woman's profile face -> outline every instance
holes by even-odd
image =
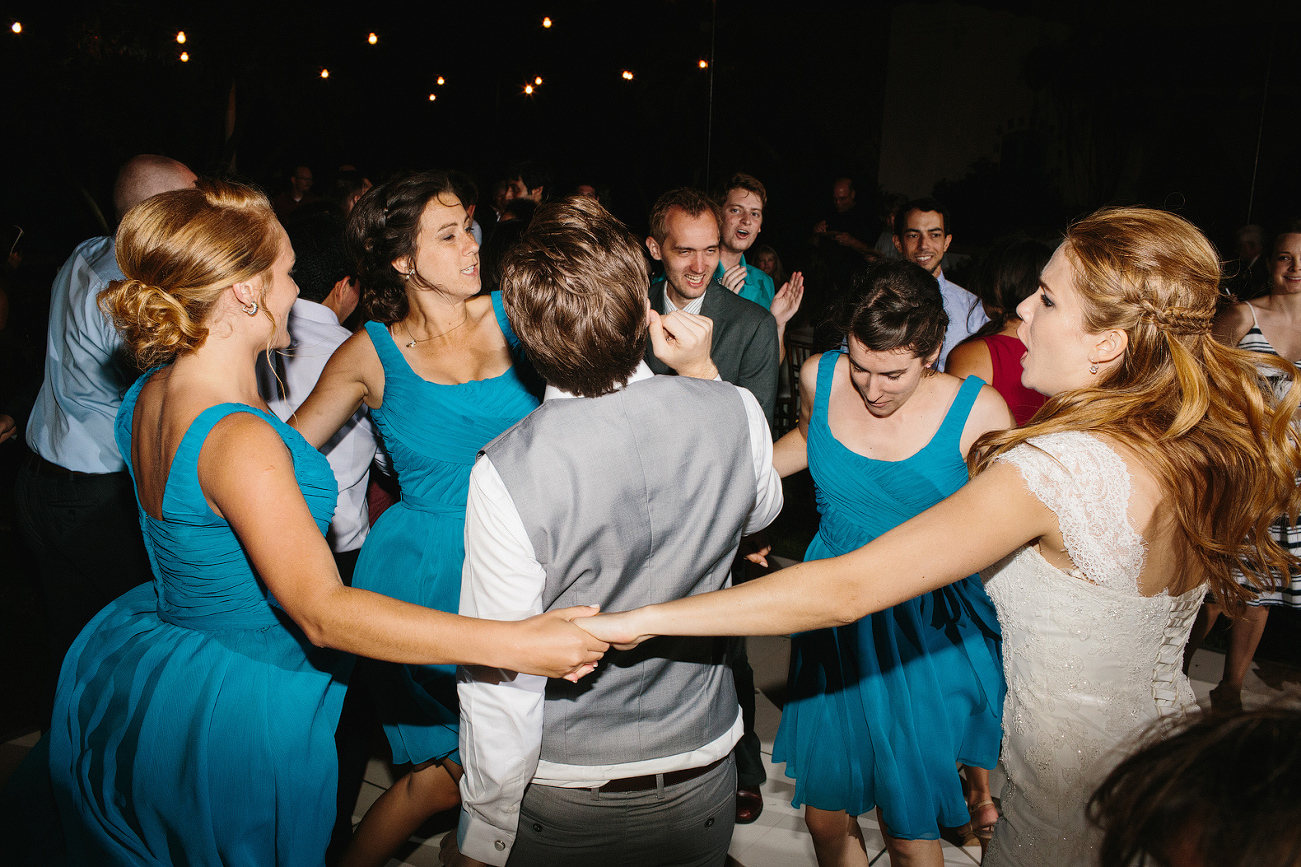
[[[1270,291],[1274,294],[1301,294],[1301,233],[1288,233],[1280,237],[1276,243],[1271,268],[1272,283]]]
[[[295,257],[291,244],[286,233],[277,225],[280,236],[279,255],[265,276],[266,281],[262,304],[276,323],[276,330],[269,343],[269,348],[281,349],[289,347],[291,342],[288,327],[289,312],[299,294],[299,290],[291,275]]]
[[[480,284],[478,247],[470,231],[471,222],[465,208],[451,195],[431,199],[422,212],[415,247],[414,262],[404,260],[393,264],[404,274],[413,266],[420,281],[411,288],[432,287],[453,296],[468,298],[478,293]]]
[[[1016,313],[1022,321],[1016,334],[1028,349],[1022,360],[1022,385],[1049,396],[1094,384],[1098,375],[1089,373],[1093,360],[1089,354],[1097,344],[1084,330],[1081,298],[1075,287],[1076,269],[1067,256],[1063,244],[1053,255],[1042,273],[1038,290],[1017,306]]]
[[[848,340],[849,377],[869,413],[878,418],[887,418],[900,409],[915,392],[925,372],[934,362],[934,358],[921,358],[908,348],[880,351],[868,349],[852,334]]]

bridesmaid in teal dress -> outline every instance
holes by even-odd
[[[996,615],[977,574],[844,627],[798,634],[793,639],[789,688],[772,757],[796,780],[794,805],[803,804],[820,865],[869,863],[856,816],[876,806],[893,864],[941,864],[940,827],[960,827],[970,820],[956,763],[991,769],[998,760],[1004,687]],[[847,349],[811,357],[801,370],[801,424],[775,445],[774,464],[783,476],[809,468],[814,478],[821,523],[805,559],[824,559],[854,550],[947,497],[967,482],[966,452],[981,434],[1014,424],[1003,400],[978,378],[962,379],[932,370],[948,323],[935,279],[912,263],[887,261],[855,277],[856,297],[846,324]]]
[[[543,384],[527,380],[518,342],[504,314],[499,294],[480,295],[478,247],[470,233],[471,220],[449,173],[427,172],[397,179],[375,188],[357,203],[348,223],[348,242],[359,264],[363,306],[371,321],[337,351],[292,423],[312,444],[323,444],[363,403],[369,407],[401,483],[402,499],[379,518],[363,546],[354,576],[354,586],[445,611],[458,611],[464,550],[464,516],[470,473],[480,448],[536,408]],[[412,770],[376,802],[358,827],[341,863],[347,866],[382,865],[427,817],[459,804],[458,709],[454,666],[368,666],[394,762]]]
[[[288,346],[287,317],[296,296],[292,250],[264,195],[250,188],[201,179],[196,188],[157,195],[128,212],[118,235],[118,258],[126,277],[101,296],[141,367],[154,367],[129,391],[117,420],[117,438],[136,482],[140,517],[156,578],[111,603],[86,627],[65,658],[49,740],[50,770],[71,864],[299,865],[320,867],[334,819],[337,768],[333,738],[353,653],[410,663],[472,663],[573,675],[598,657],[600,646],[563,618],[510,623],[470,620],[342,585],[324,537],[338,491],[327,462],[300,435],[275,419],[258,395],[254,361],[266,350]]]

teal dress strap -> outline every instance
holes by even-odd
[[[932,441],[933,447],[959,449],[961,437],[971,409],[982,388],[986,383],[977,376],[968,376],[962,383],[941,425]]]

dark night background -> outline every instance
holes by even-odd
[[[354,163],[376,182],[398,168],[460,168],[489,190],[510,162],[530,156],[553,164],[561,193],[580,181],[609,185],[611,210],[641,233],[653,198],[674,185],[711,187],[738,169],[758,175],[770,190],[761,242],[775,245],[789,268],[803,265],[810,227],[829,209],[831,181],[846,173],[856,179],[860,204],[874,209],[877,194],[938,195],[953,210],[954,252],[970,254],[1015,228],[1059,233],[1069,221],[1107,203],[1140,203],[1172,209],[1196,222],[1228,258],[1235,229],[1251,221],[1271,228],[1301,212],[1295,144],[1301,137],[1294,39],[1301,3],[1083,2],[736,2],[732,0],[480,0],[476,2],[368,2],[0,0],[0,78],[4,109],[0,226],[22,226],[23,267],[5,276],[10,322],[0,333],[0,406],[29,406],[39,386],[50,280],[75,243],[112,229],[111,183],[120,164],[139,152],[166,153],[205,173],[233,173],[277,194],[298,162],[310,164],[321,188],[339,164]],[[21,552],[14,551],[9,492],[21,444],[0,444],[0,652],[15,663],[0,670],[0,695],[29,693],[39,666],[22,665],[42,641]],[[16,702],[0,718],[0,735],[32,725],[34,708]],[[530,98],[521,91],[536,75],[545,81]]]
[[[1134,201],[1176,209],[1200,224],[1223,250],[1247,218],[1269,226],[1301,211],[1292,147],[1301,131],[1289,30],[1301,16],[1296,3],[1190,5],[1170,2],[815,3],[664,0],[445,3],[137,2],[42,2],[0,5],[0,65],[5,83],[8,181],[0,198],[0,215],[25,227],[30,245],[60,259],[75,242],[100,231],[86,196],[107,212],[115,168],[136,152],[163,152],[203,172],[228,168],[276,192],[296,162],[308,162],[321,182],[339,163],[354,163],[375,179],[396,168],[458,167],[469,171],[487,188],[511,160],[530,155],[552,163],[563,186],[588,177],[611,186],[614,211],[640,231],[653,197],[673,185],[714,183],[739,168],[767,182],[772,195],[764,239],[797,260],[805,232],[828,205],[831,179],[850,173],[867,199],[876,185],[910,196],[936,192],[954,211],[958,249],[978,246],[1015,227],[1062,228],[1067,220],[1108,202]],[[939,147],[966,161],[933,167],[922,151]],[[907,189],[899,189],[897,166],[917,153]],[[536,75],[545,81],[530,98],[520,91]],[[234,88],[234,137],[224,135]],[[712,55],[712,79],[696,62]],[[1009,81],[1023,97],[1008,101]]]

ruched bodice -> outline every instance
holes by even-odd
[[[372,417],[380,431],[402,486],[402,504],[407,508],[425,512],[464,515],[469,476],[479,449],[538,405],[538,401],[516,365],[497,377],[458,384],[432,383],[421,378],[410,367],[385,326],[374,321],[365,325],[385,370],[383,405],[372,410]],[[491,295],[497,319],[513,351],[519,346],[502,310],[499,293]]]
[[[159,520],[139,512],[155,579],[112,602],[87,626],[64,660],[50,737],[51,770],[72,863],[320,865],[334,819],[337,771],[333,738],[352,657],[313,646],[270,597],[230,526],[207,506],[197,475],[198,455],[214,425],[232,413],[251,413],[266,421],[283,438],[314,520],[323,534],[333,514],[337,486],[326,459],[293,430],[267,412],[240,404],[222,404],[202,411],[186,432],[169,469]],[[115,431],[123,455],[129,456],[134,406],[147,375],[127,393]]]
[[[774,750],[774,761],[786,761],[786,773],[796,779],[794,803],[859,815],[879,805],[894,835],[911,839],[938,839],[939,827],[964,825],[969,817],[954,762],[989,768],[997,762],[1003,689],[995,612],[975,575],[868,617],[850,626],[799,634],[793,640],[789,692]],[[963,382],[934,436],[918,452],[901,461],[879,461],[853,452],[835,438],[828,424],[828,405],[839,352],[821,357],[807,446],[809,465],[816,487],[821,523],[805,559],[832,557],[857,549],[942,500],[966,483],[968,474],[959,443],[971,409],[983,383],[974,377]]]
[[[301,489],[322,534],[332,518],[338,486],[324,456],[271,413],[244,405],[231,403],[213,406],[200,413],[182,439],[169,472],[161,510],[162,520],[153,519],[141,508],[141,519],[147,546],[156,577],[159,617],[164,621],[196,630],[263,629],[279,623],[273,601],[257,576],[228,524],[211,511],[200,487],[192,482],[196,475],[199,452],[214,425],[233,412],[247,412],[263,418],[280,433],[292,455]],[[129,417],[119,417],[119,441],[130,442]]]
[[[461,569],[464,556],[464,515],[470,475],[479,449],[537,407],[540,386],[527,380],[527,372],[518,363],[497,377],[458,384],[433,384],[414,373],[384,324],[370,322],[365,326],[384,369],[384,402],[371,413],[401,483],[402,499],[379,518],[363,546],[354,575],[354,586],[455,614],[459,606]],[[376,680],[382,718],[396,762],[421,762],[450,755],[457,749],[457,712],[454,666],[368,666]],[[517,361],[521,349],[502,308],[499,292],[491,296],[495,317]]]
[[[1205,591],[1202,586],[1177,595],[1142,596],[1138,585],[1147,547],[1128,522],[1129,473],[1122,459],[1098,439],[1080,432],[1063,432],[1033,439],[1000,457],[1018,467],[1029,490],[1055,513],[1076,571],[1069,574],[1051,565],[1032,547],[1022,548],[986,571],[987,589],[996,606],[1003,631],[1007,691],[1003,759],[1008,775],[1002,803],[1004,816],[985,861],[988,865],[1095,865],[1096,833],[1085,820],[1084,802],[1147,725],[1158,717],[1194,707],[1193,692],[1181,670],[1183,649]]]

